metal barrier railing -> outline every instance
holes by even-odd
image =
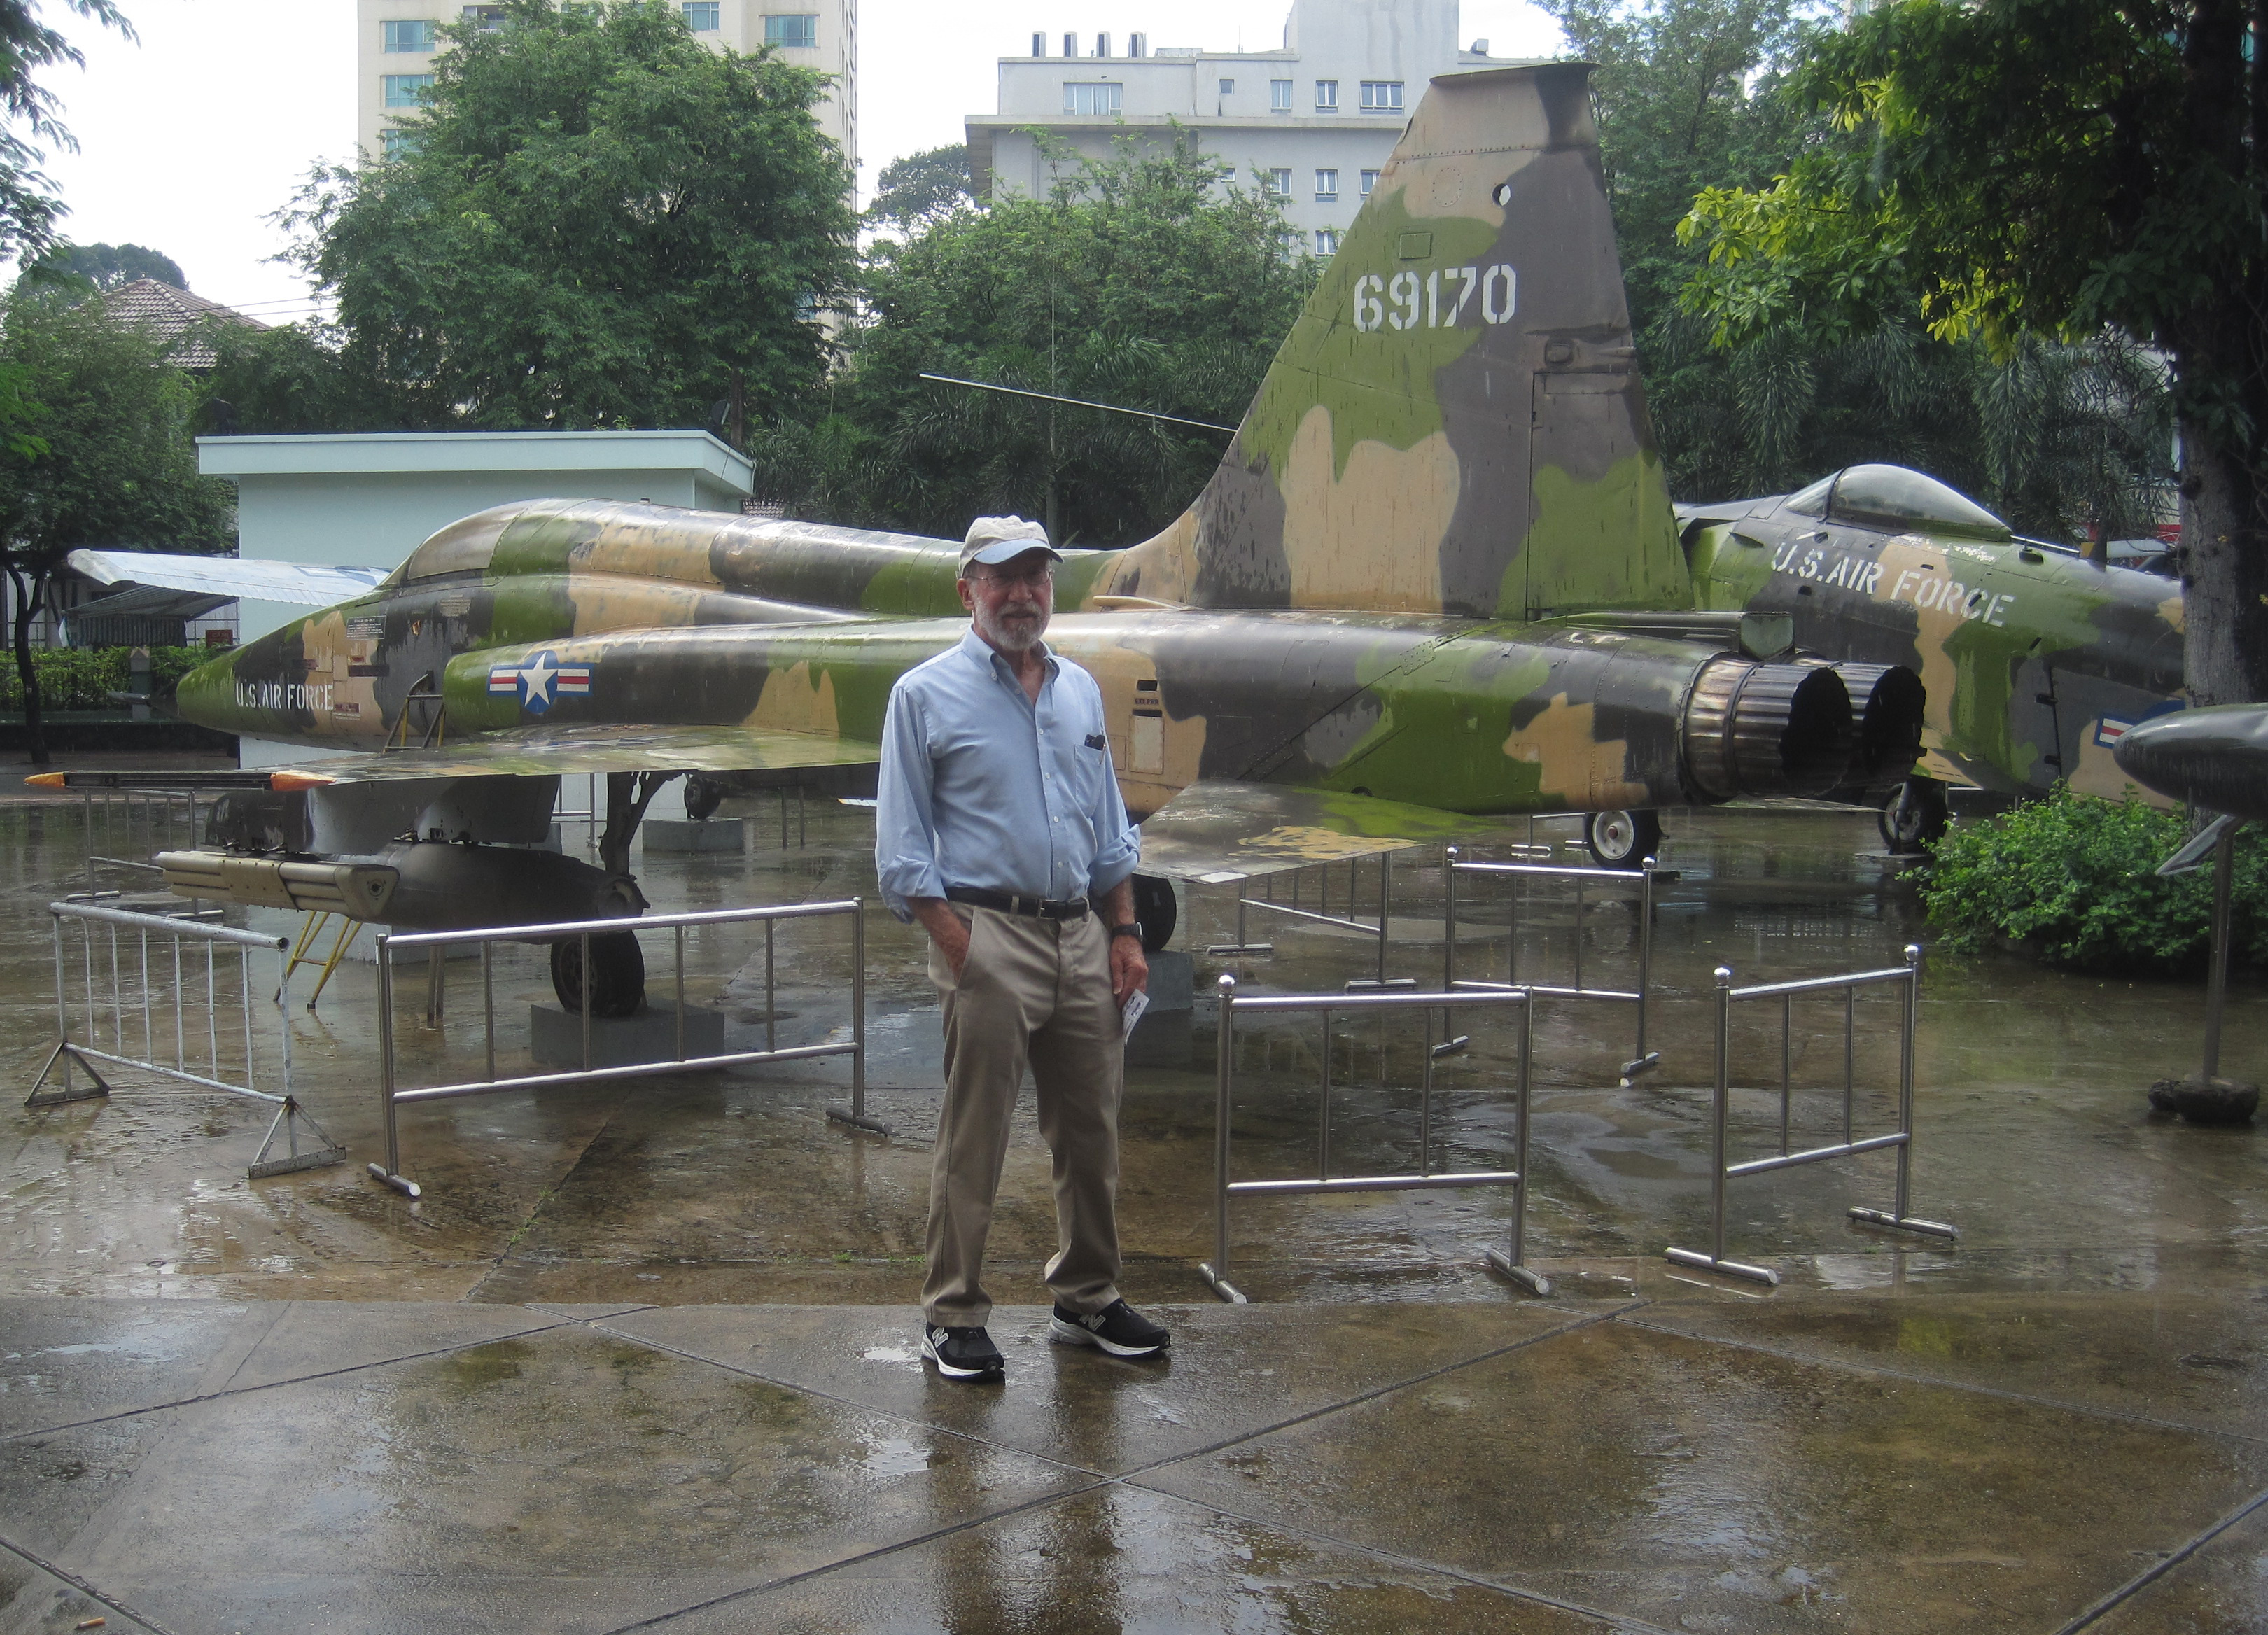
[[[289,937],[263,935],[197,920],[136,913],[81,902],[49,902],[53,928],[58,1039],[24,1104],[33,1108],[107,1096],[114,1092],[93,1064],[142,1071],[188,1085],[261,1101],[278,1109],[247,1172],[253,1180],[338,1162],[347,1156],[292,1096]],[[280,974],[272,1005],[265,983],[255,983],[251,963],[258,950],[276,954]],[[277,1020],[264,1070],[257,1013],[271,1007]],[[72,1081],[74,1065],[92,1082],[83,1090]],[[60,1088],[40,1088],[60,1066]],[[272,1156],[279,1134],[288,1144],[284,1155]],[[315,1143],[302,1150],[302,1124]],[[237,954],[234,971],[227,969],[227,949]],[[79,978],[75,1003],[70,977]]]
[[[849,1109],[828,1108],[830,1119],[879,1131],[882,1127],[865,1112],[865,1052],[864,900],[853,900],[496,928],[416,933],[378,938],[380,1079],[387,1160],[366,1166],[371,1175],[415,1198],[423,1189],[401,1173],[398,1111],[401,1105],[500,1093],[608,1082],[666,1072],[712,1070],[748,1064],[849,1055],[852,1061],[852,1099]],[[468,944],[480,946],[486,1073],[482,1079],[407,1088],[399,1086],[395,1030],[394,950],[424,950],[436,956],[449,946]],[[583,977],[579,1067],[571,1070],[500,1076],[497,1072],[494,946],[499,942],[560,941],[579,939]],[[592,938],[638,932],[673,933],[675,1053],[667,1058],[604,1066],[593,1064]],[[758,921],[764,928],[766,1048],[689,1056],[686,1052],[686,931]],[[850,1040],[782,1048],[778,1046],[775,925],[781,921],[847,917],[851,932]],[[438,1024],[438,973],[427,1007],[429,1025]]]
[[[1522,1264],[1527,1185],[1532,1010],[1527,992],[1509,991],[1461,996],[1419,992],[1238,996],[1234,978],[1225,974],[1219,979],[1219,1009],[1217,1050],[1216,1238],[1214,1259],[1200,1264],[1199,1272],[1219,1298],[1233,1304],[1248,1303],[1229,1278],[1228,1223],[1230,1198],[1243,1196],[1456,1189],[1498,1184],[1513,1189],[1508,1248],[1486,1251],[1491,1265],[1542,1296],[1552,1292],[1549,1280]],[[1423,1010],[1426,1046],[1421,1056],[1421,1094],[1418,1129],[1418,1173],[1366,1176],[1331,1176],[1330,1018],[1333,1012]],[[1313,1178],[1237,1182],[1231,1179],[1231,1145],[1233,1100],[1235,1018],[1242,1013],[1321,1013],[1324,1036],[1316,1174]],[[1513,1169],[1435,1173],[1432,1165],[1433,1062],[1432,1012],[1453,1004],[1517,1008],[1520,1013]]]
[[[1901,968],[1797,980],[1734,989],[1730,968],[1718,967],[1712,1148],[1712,1251],[1708,1254],[1672,1247],[1664,1251],[1669,1260],[1681,1264],[1777,1285],[1778,1275],[1770,1269],[1726,1259],[1726,1185],[1732,1179],[1891,1148],[1897,1152],[1894,1207],[1888,1211],[1852,1206],[1846,1212],[1855,1221],[1945,1238],[1957,1237],[1956,1227],[1908,1215],[1912,1146],[1916,1032],[1921,948],[1908,944]],[[1781,1000],[1781,1067],[1778,1154],[1734,1164],[1727,1163],[1732,1005],[1775,998]],[[1838,991],[1844,999],[1844,1072],[1841,1141],[1828,1145],[1791,1153],[1793,1003],[1798,996]],[[1854,1139],[1856,991],[1871,986],[1902,987],[1898,1029],[1899,1059],[1896,1130],[1885,1135]]]
[[[1541,996],[1630,1003],[1636,1008],[1635,1042],[1632,1057],[1620,1065],[1621,1083],[1627,1087],[1638,1075],[1660,1065],[1660,1052],[1647,1049],[1648,1009],[1652,982],[1652,944],[1656,886],[1681,879],[1679,871],[1660,869],[1653,857],[1645,858],[1639,870],[1576,867],[1523,862],[1467,861],[1454,845],[1444,853],[1445,917],[1444,989],[1456,993],[1514,988]],[[1506,981],[1500,983],[1459,979],[1457,970],[1461,910],[1458,884],[1460,875],[1546,880],[1572,885],[1574,917],[1572,986],[1565,986],[1519,980],[1520,903],[1517,886],[1507,902]],[[1587,986],[1584,980],[1583,914],[1587,891],[1604,886],[1636,890],[1638,901],[1636,986],[1632,991]],[[1466,1041],[1454,1035],[1439,1047],[1445,1055],[1461,1049]]]
[[[1256,898],[1250,894],[1254,876],[1238,878],[1235,942],[1209,946],[1205,953],[1211,957],[1263,957],[1274,954],[1273,944],[1250,941],[1247,913],[1256,910],[1312,924],[1356,931],[1375,939],[1376,977],[1348,982],[1346,991],[1416,987],[1414,978],[1389,979],[1387,976],[1392,900],[1392,851],[1345,858],[1345,912],[1335,916],[1329,911],[1333,863],[1320,863],[1259,876],[1267,895]],[[1374,924],[1360,918],[1356,905],[1361,865],[1374,856],[1379,873]],[[1311,873],[1317,877],[1313,907],[1301,906],[1301,881]],[[1292,895],[1288,903],[1277,899],[1278,880],[1288,881]]]
[[[162,872],[150,858],[155,852],[200,844],[200,796],[196,789],[150,789],[121,786],[86,789],[84,792],[85,890],[67,895],[66,902],[93,902],[122,895],[116,888],[103,888],[98,871],[106,868],[158,877],[147,882],[152,889],[163,890]],[[141,857],[113,857],[98,851],[97,808],[101,814],[101,834],[107,842],[123,818],[127,850],[141,849]]]

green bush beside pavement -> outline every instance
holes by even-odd
[[[39,649],[32,656],[44,711],[123,711],[126,707],[107,696],[129,689],[130,649],[123,647]],[[151,647],[153,685],[162,691],[217,652],[202,645]],[[0,655],[0,713],[20,716],[25,707],[23,689],[12,653]]]

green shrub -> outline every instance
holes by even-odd
[[[2141,804],[2079,795],[2059,784],[2048,798],[1982,821],[1957,825],[1935,846],[1922,888],[1923,901],[1944,948],[1973,953],[1997,936],[2016,939],[2051,962],[2093,970],[2181,974],[2202,968],[2210,946],[2211,865],[2169,880],[2154,874],[2157,865],[2186,842],[2191,830],[2183,814]],[[2249,828],[2239,834],[2235,855],[2232,959],[2244,963],[2268,964],[2268,851]]]
[[[126,708],[107,696],[128,689],[130,649],[123,647],[40,649],[32,654],[44,711],[119,711]],[[153,683],[161,690],[215,654],[213,650],[199,646],[158,646],[151,649]],[[24,707],[23,692],[11,652],[0,655],[0,711],[20,716]]]

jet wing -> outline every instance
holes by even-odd
[[[134,585],[206,594],[231,600],[245,599],[325,608],[366,595],[385,578],[387,569],[317,566],[277,561],[204,556],[81,549],[70,552],[69,565],[96,583],[107,586]]]
[[[270,775],[275,788],[308,788],[336,784],[420,778],[650,771],[769,772],[872,766],[879,762],[880,748],[873,743],[817,734],[725,725],[583,724],[511,729],[434,748],[325,758],[298,769],[276,769]]]
[[[1228,781],[1207,781],[1190,785],[1144,822],[1141,872],[1206,884],[1222,884],[1320,864],[1426,846],[1513,842],[1513,833],[1484,819],[1434,808],[1329,791]]]

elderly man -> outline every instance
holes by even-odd
[[[942,997],[946,1086],[935,1148],[928,1227],[923,1354],[952,1379],[999,1377],[1005,1361],[985,1330],[991,1304],[980,1274],[1014,1104],[1027,1065],[1035,1081],[1039,1127],[1051,1151],[1059,1245],[1044,1274],[1055,1298],[1050,1337],[1126,1357],[1154,1356],[1168,1345],[1167,1331],[1138,1315],[1121,1299],[1115,1204],[1124,1002],[1148,980],[1130,883],[1140,845],[1116,788],[1097,682],[1041,641],[1052,613],[1055,552],[1042,527],[1013,517],[974,523],[961,554],[958,591],[973,626],[956,646],[906,673],[891,693],[884,731],[877,820],[877,873],[885,900],[900,919],[918,919],[932,939],[928,969]]]

